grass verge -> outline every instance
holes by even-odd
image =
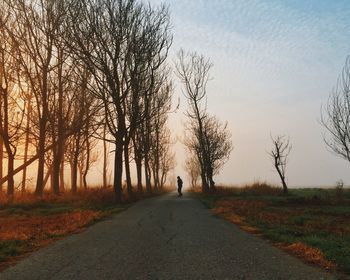
[[[291,189],[288,195],[283,195],[279,189],[265,184],[256,183],[250,186],[230,189],[219,187],[217,192],[209,195],[201,194],[200,199],[204,204],[218,215],[238,225],[243,229],[249,232],[262,235],[272,241],[279,247],[300,257],[309,262],[330,270],[336,270],[350,274],[350,190],[322,189]]]
[[[5,196],[0,194],[0,271],[14,264],[24,256],[36,250],[68,235],[80,232],[88,226],[109,216],[120,212],[126,209],[135,202],[147,197],[157,195],[162,193],[144,194],[136,194],[132,197],[127,198],[123,204],[116,204],[114,201],[114,194],[112,189],[98,189],[96,188],[73,195],[68,192],[57,197],[47,193],[40,199],[31,194],[17,195],[11,203],[8,202]]]

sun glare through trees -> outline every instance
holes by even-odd
[[[104,177],[99,186],[107,187],[107,163],[110,156],[114,157],[111,169],[116,201],[122,201],[123,186],[128,194],[162,189],[168,183],[168,176],[175,166],[174,139],[168,124],[168,114],[177,110],[172,101],[174,91],[172,69],[167,57],[173,40],[168,6],[151,6],[135,1],[49,1],[5,0],[1,5],[1,66],[0,71],[1,93],[1,140],[0,144],[1,174],[1,185],[7,188],[7,194],[13,197],[18,183],[22,192],[31,190],[29,184],[33,186],[36,195],[40,196],[49,188],[56,195],[65,191],[76,193],[79,187],[84,189],[88,187],[87,176],[92,166],[103,161],[101,168]],[[203,57],[191,53],[192,62],[186,62],[183,52],[179,58],[179,64],[176,68],[180,78],[187,90],[189,126],[185,141],[187,147],[200,165],[203,190],[215,187],[213,177],[228,158],[231,150],[230,134],[225,125],[213,116],[209,116],[204,107],[209,66]],[[28,167],[36,167],[35,180],[28,184]],[[16,174],[22,173],[22,179],[14,180]],[[65,182],[69,182],[69,187],[65,188]],[[68,175],[65,166],[70,167]]]

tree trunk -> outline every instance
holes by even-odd
[[[77,175],[78,171],[77,164],[73,161],[71,165],[71,191],[74,195],[77,191]]]
[[[155,168],[151,171],[153,171],[153,176],[154,186],[154,190],[155,190],[157,191],[159,186],[158,181],[156,168]]]
[[[51,192],[53,192],[54,186],[54,179],[53,172],[53,168],[51,169],[50,178],[50,186]]]
[[[107,143],[106,139],[107,135],[106,136],[107,128],[106,122],[104,125],[103,132],[103,167],[103,187],[106,188],[108,184],[107,181],[107,164],[108,156]]]
[[[142,143],[137,143],[136,137],[138,136],[134,135],[132,139],[133,143],[134,152],[134,156],[136,168],[137,182],[137,189],[139,193],[141,193],[143,192],[142,179],[142,156],[139,150],[137,145],[139,144],[140,145]]]
[[[63,121],[64,123],[63,116],[63,83],[62,79],[63,71],[63,66],[62,61],[63,57],[63,53],[62,49],[58,49],[58,70],[57,74],[58,88],[58,103],[57,126],[57,136],[56,140],[57,144],[54,148],[53,159],[53,190],[54,194],[58,195],[60,191],[60,173],[61,165],[64,154],[64,126]]]
[[[79,146],[80,142],[80,135],[79,132],[76,136],[74,147],[74,153],[71,168],[71,191],[74,195],[77,191],[77,182],[78,164],[78,160],[80,148]]]
[[[117,203],[123,202],[122,201],[122,182],[123,162],[123,151],[122,138],[121,136],[117,136],[116,140],[115,149],[114,171],[114,183],[113,185],[115,193],[115,198]]]
[[[283,189],[283,193],[286,194],[288,193],[288,189],[287,185],[285,181],[285,177],[280,169],[278,165],[275,165],[275,167],[280,177],[282,183]]]
[[[43,68],[42,77],[42,84],[41,99],[42,97],[41,104],[42,110],[41,114],[41,118],[39,120],[39,128],[38,151],[38,165],[36,185],[35,194],[39,196],[43,195],[44,181],[45,156],[46,134],[46,126],[48,118],[48,106],[47,102],[48,86],[48,64]],[[51,49],[49,49],[47,55],[48,62],[51,58]],[[39,104],[36,105],[39,106]]]
[[[53,185],[52,187],[54,194],[58,195],[60,191],[60,176],[62,157],[62,143],[57,143],[57,150],[55,154],[54,152],[53,159],[53,170],[52,174],[53,178]]]
[[[20,172],[26,167],[30,165],[37,160],[38,160],[39,156],[39,154],[36,154],[35,156],[30,159],[25,163],[21,165],[15,169],[14,168],[13,174],[8,174],[2,177],[2,179],[0,179],[0,184],[3,184],[8,181],[9,177],[12,176],[13,176]],[[49,145],[45,150],[45,152],[46,152],[52,149],[53,145]]]
[[[50,167],[48,169],[44,178],[44,184],[43,182],[44,189],[47,183],[49,178],[50,178],[50,174],[52,173],[52,165],[50,165]]]
[[[40,121],[38,151],[38,163],[37,176],[35,194],[39,196],[43,195],[43,188],[44,186],[43,181],[44,177],[45,157],[45,146],[46,126],[46,121],[42,119]]]
[[[87,190],[88,189],[87,178],[88,169],[86,168],[84,172],[83,173],[82,178],[84,190]]]
[[[146,187],[146,191],[149,193],[153,192],[152,191],[151,184],[151,180],[150,175],[151,177],[149,166],[149,161],[148,156],[146,153],[144,160],[144,167],[145,175]]]
[[[126,178],[127,190],[129,195],[132,195],[132,189],[131,174],[130,170],[129,153],[129,140],[127,139],[125,140],[124,149],[124,158],[125,170]]]
[[[160,185],[160,189],[163,189],[165,185],[167,178],[167,172],[165,172],[163,171],[161,176]]]
[[[136,170],[137,174],[137,186],[138,192],[142,193],[143,192],[142,179],[142,158],[139,156],[137,156],[135,155]]]
[[[210,167],[209,166],[207,173],[209,184],[209,190],[211,191],[215,191],[215,183],[213,179],[213,169]]]
[[[30,99],[29,97],[27,108],[27,119],[25,137],[24,158],[23,163],[27,162],[28,158],[29,139],[30,122],[31,110]],[[26,189],[26,180],[27,170],[26,166],[23,170],[22,179],[21,192],[24,193]]]
[[[14,194],[14,177],[12,176],[9,177],[7,184],[7,195],[9,196],[13,196]],[[8,153],[8,166],[7,171],[8,169],[8,174],[12,174],[14,169],[14,157],[12,153]]]
[[[288,194],[288,190],[287,185],[284,178],[283,178],[282,182],[283,186],[283,192],[284,194]]]
[[[82,189],[83,187],[83,172],[81,168],[79,168],[79,188]]]
[[[90,142],[88,132],[88,127],[87,125],[86,133],[85,138],[86,136],[86,158],[85,169],[83,173],[83,185],[85,190],[87,190],[88,187],[87,182],[87,176],[90,166]]]
[[[65,190],[64,174],[64,159],[62,159],[60,171],[60,191],[64,192]]]
[[[0,179],[3,178],[3,161],[4,157],[3,140],[1,136],[0,137]],[[0,193],[1,193],[3,189],[2,188],[3,184],[1,182],[0,187]]]
[[[207,192],[209,191],[209,185],[208,185],[205,173],[202,170],[201,172],[202,188],[202,192],[206,193]]]
[[[8,98],[7,91],[4,91],[2,96],[3,100],[3,109],[4,115],[0,117],[2,117],[3,126],[2,128],[3,132],[2,139],[3,140],[8,159],[7,173],[8,177],[7,188],[7,194],[9,197],[11,201],[14,193],[14,177],[13,173],[14,169],[14,162],[15,152],[11,146],[9,132],[9,117]]]

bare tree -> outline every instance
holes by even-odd
[[[164,179],[169,171],[168,169],[172,167],[170,163],[172,155],[170,147],[171,143],[171,137],[169,129],[167,128],[168,116],[171,109],[171,102],[173,89],[171,82],[161,80],[160,84],[162,85],[153,97],[151,104],[151,108],[153,108],[154,114],[151,115],[150,122],[151,128],[150,139],[152,144],[150,148],[150,152],[149,156],[151,169],[153,174],[154,187],[156,190],[162,187]],[[167,157],[171,157],[168,160]]]
[[[107,125],[105,122],[103,126],[103,131],[102,135],[103,139],[103,168],[102,172],[103,176],[103,187],[106,188],[108,184],[107,176],[108,168],[108,158],[109,153],[107,137]]]
[[[88,187],[87,178],[88,173],[90,169],[93,165],[95,163],[99,160],[99,155],[98,153],[94,151],[98,143],[98,139],[94,138],[93,136],[94,132],[95,134],[94,127],[90,122],[86,123],[84,130],[83,139],[83,141],[80,150],[78,161],[78,167],[80,175],[80,188],[84,187],[85,191]]]
[[[195,154],[200,168],[200,174],[202,182],[202,190],[205,192],[215,189],[215,183],[212,177],[218,173],[222,166],[227,161],[232,150],[231,134],[227,127],[227,123],[221,123],[216,117],[210,116],[207,111],[206,96],[206,88],[209,77],[209,72],[212,66],[211,62],[203,56],[196,53],[190,53],[186,55],[183,51],[179,51],[178,62],[176,66],[177,74],[185,88],[184,93],[188,102],[189,108],[186,112],[188,119],[186,128],[188,132],[185,138],[185,144],[191,153]]]
[[[90,152],[96,139],[109,140],[115,145],[114,186],[117,202],[122,200],[122,176],[124,167],[128,192],[132,193],[130,162],[133,158],[137,163],[138,187],[142,189],[141,171],[143,162],[147,189],[151,190],[151,173],[157,188],[162,186],[172,165],[170,146],[170,136],[165,125],[171,94],[167,95],[166,101],[161,100],[162,92],[169,84],[165,63],[172,40],[168,8],[163,5],[155,8],[136,0],[87,1],[69,0],[65,1],[47,0],[4,0],[0,5],[0,31],[6,33],[4,42],[0,41],[0,46],[13,65],[10,72],[0,71],[0,77],[11,73],[11,78],[6,80],[1,78],[0,119],[2,129],[0,137],[8,156],[13,160],[19,141],[24,148],[23,164],[16,168],[11,163],[7,175],[0,178],[0,185],[7,181],[13,187],[13,176],[23,170],[22,179],[22,191],[26,188],[27,166],[38,160],[35,194],[42,195],[46,181],[50,178],[53,192],[57,195],[63,187],[65,158],[70,162],[71,170],[72,192],[77,190],[77,171],[81,171],[81,176],[85,186],[89,167],[95,158]],[[107,185],[107,146],[104,142],[104,185]],[[8,100],[8,89],[19,94],[18,98],[11,95]],[[32,146],[36,148],[36,154],[30,156]],[[20,124],[26,115],[25,127]],[[6,42],[11,42],[11,46],[3,47]],[[104,118],[99,114],[103,107]],[[157,147],[151,146],[154,139]]]
[[[200,131],[196,123],[190,122],[187,128],[188,132],[185,136],[185,142],[190,154],[196,154],[196,161],[199,165],[201,172],[204,167],[200,164],[205,161],[204,177],[211,190],[215,190],[215,183],[213,179],[214,175],[218,174],[221,169],[228,159],[233,148],[231,138],[231,134],[227,127],[227,123],[222,123],[215,117],[207,115],[203,119],[203,133],[204,149],[203,151],[200,145],[199,140]]]
[[[283,191],[286,195],[288,192],[288,187],[287,187],[285,174],[288,157],[292,148],[289,137],[288,138],[285,136],[279,135],[275,137],[271,137],[273,143],[273,147],[269,154],[271,156],[275,168],[278,173],[282,183],[283,189]]]
[[[338,80],[336,87],[333,91],[328,100],[328,102],[321,110],[321,124],[323,125],[327,132],[324,136],[324,140],[327,146],[332,152],[350,162],[350,57],[347,57],[346,61],[341,74]]]
[[[206,163],[207,163],[205,151],[205,145],[203,121],[207,113],[206,110],[206,87],[210,77],[209,72],[212,66],[212,63],[202,55],[195,53],[190,53],[186,54],[182,49],[178,55],[178,62],[176,65],[177,74],[185,89],[184,94],[187,99],[189,107],[186,113],[192,126],[198,131],[194,133],[198,141],[198,149],[196,152],[201,170],[202,188],[204,192],[209,191],[209,185],[206,179],[206,172],[207,168]]]
[[[190,152],[185,162],[185,169],[191,182],[191,187],[193,188],[197,187],[198,179],[200,176],[200,166],[197,160],[196,154],[195,156],[193,153],[194,152]]]
[[[65,155],[68,162],[70,166],[71,177],[70,178],[71,188],[71,192],[75,194],[77,192],[78,186],[77,180],[78,172],[78,166],[79,160],[80,148],[82,144],[82,137],[81,133],[77,133],[73,135],[67,140]]]
[[[25,131],[24,150],[23,163],[26,163],[28,159],[28,155],[30,142],[30,133],[31,117],[32,106],[31,95],[32,94],[28,93],[25,95],[26,123]],[[27,173],[27,169],[26,167],[23,169],[22,178],[21,190],[23,194],[26,190]]]
[[[17,50],[16,51],[18,62],[21,68],[22,77],[28,85],[35,99],[36,121],[32,128],[37,127],[38,146],[38,165],[36,185],[36,194],[41,195],[43,190],[44,168],[45,151],[47,144],[47,129],[49,118],[49,100],[52,87],[50,84],[50,73],[54,70],[53,66],[55,53],[54,48],[54,40],[55,34],[59,32],[59,27],[61,23],[60,18],[66,13],[58,7],[60,1],[16,0],[17,1],[6,0],[8,10],[12,17],[16,27],[6,26],[10,36],[16,43]]]
[[[152,69],[153,64],[146,68],[138,61],[140,56],[152,57],[151,62],[158,57],[160,62],[164,61],[171,42],[168,38],[169,21],[167,8],[162,8],[155,10],[133,0],[121,1],[114,0],[110,1],[97,1],[87,1],[83,3],[77,1],[73,16],[77,21],[71,31],[71,37],[75,51],[86,64],[94,78],[96,87],[93,93],[104,103],[105,119],[109,132],[112,137],[115,146],[114,175],[114,188],[117,202],[122,200],[122,189],[123,159],[127,172],[127,181],[128,191],[131,191],[131,180],[129,175],[129,145],[140,118],[138,114],[128,115],[128,105],[130,100],[139,100],[140,94],[131,83],[146,70]]]
[[[18,64],[16,58],[16,52],[15,43],[9,35],[7,28],[0,28],[0,105],[1,103],[0,112],[0,136],[4,145],[7,157],[7,172],[8,176],[7,193],[11,197],[14,193],[14,180],[13,176],[14,168],[14,163],[18,145],[21,137],[21,128],[24,115],[24,108],[19,104],[20,96],[20,91],[17,86],[16,83],[19,73]],[[0,20],[0,25],[5,23],[3,16]],[[7,23],[8,25],[14,24],[9,19]]]
[[[228,124],[220,122],[216,117],[208,115],[204,120],[204,135],[205,143],[206,159],[207,161],[206,166],[207,170],[206,171],[207,179],[210,185],[211,190],[215,188],[215,183],[213,179],[213,176],[219,173],[224,164],[228,161],[230,154],[233,149],[232,142],[231,138],[232,138],[231,132],[228,129]]]

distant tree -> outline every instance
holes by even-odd
[[[218,174],[221,169],[228,159],[233,148],[231,138],[231,134],[227,127],[227,123],[221,123],[216,117],[212,116],[206,115],[202,122],[204,147],[201,148],[199,140],[200,131],[197,125],[197,123],[191,122],[188,128],[189,133],[185,137],[185,144],[191,153],[195,154],[197,158],[192,164],[199,163],[200,169],[205,168],[204,173],[205,179],[211,190],[215,190],[215,183],[213,179],[214,175]],[[205,163],[203,168],[202,162]]]
[[[215,183],[213,179],[213,176],[218,174],[221,169],[228,159],[233,148],[231,139],[232,137],[231,132],[229,131],[227,122],[225,123],[220,122],[220,120],[213,116],[207,116],[204,121],[204,128],[205,150],[207,155],[206,174],[211,188],[215,188]]]
[[[92,134],[95,131],[91,131],[92,126],[93,125],[90,124],[86,125],[84,130],[83,141],[79,155],[78,164],[79,173],[80,177],[80,188],[84,188],[85,190],[88,188],[87,177],[89,171],[95,162],[96,163],[99,159],[99,153],[96,151],[94,151],[98,143],[98,139],[94,138]]]
[[[193,188],[197,187],[198,181],[199,176],[200,178],[200,167],[196,157],[191,151],[190,153],[189,151],[188,156],[185,162],[185,169],[191,182],[191,187]]]
[[[171,162],[172,153],[170,148],[171,142],[171,135],[169,130],[167,127],[168,118],[168,114],[171,108],[172,91],[172,84],[162,81],[163,86],[159,90],[154,96],[152,104],[153,112],[154,112],[151,116],[151,126],[152,128],[150,136],[151,142],[152,143],[150,151],[150,166],[152,170],[153,176],[154,188],[157,189],[162,188],[165,182],[167,174],[172,167]]]
[[[211,62],[203,56],[196,53],[192,53],[186,54],[182,49],[178,55],[178,61],[176,65],[177,74],[185,89],[184,93],[189,105],[189,108],[186,113],[190,124],[189,127],[192,131],[191,133],[192,143],[192,148],[197,156],[201,171],[202,188],[204,192],[209,191],[209,185],[206,179],[206,169],[207,171],[206,162],[207,164],[205,149],[204,128],[203,122],[206,115],[206,88],[209,78],[209,72],[212,66]]]
[[[273,137],[271,136],[273,147],[269,154],[271,157],[275,168],[281,180],[283,188],[283,191],[286,195],[288,192],[288,187],[287,187],[285,174],[286,170],[287,160],[290,153],[292,147],[290,143],[290,139],[285,136],[281,135],[277,135],[279,136]]]
[[[326,134],[324,136],[324,140],[327,146],[332,152],[350,162],[350,57],[347,57],[345,64],[336,86],[329,98],[327,103],[321,110],[321,123],[326,130]]]
[[[188,102],[189,108],[185,113],[188,119],[187,128],[188,133],[185,138],[185,144],[191,153],[195,154],[200,168],[200,174],[202,182],[202,190],[205,192],[215,189],[215,183],[212,177],[218,173],[221,168],[228,158],[232,150],[231,134],[227,128],[227,124],[221,123],[216,117],[212,116],[207,112],[206,87],[210,77],[209,72],[212,66],[211,62],[203,56],[196,53],[185,54],[183,50],[178,53],[178,62],[176,65],[177,74],[184,86],[184,94]]]

